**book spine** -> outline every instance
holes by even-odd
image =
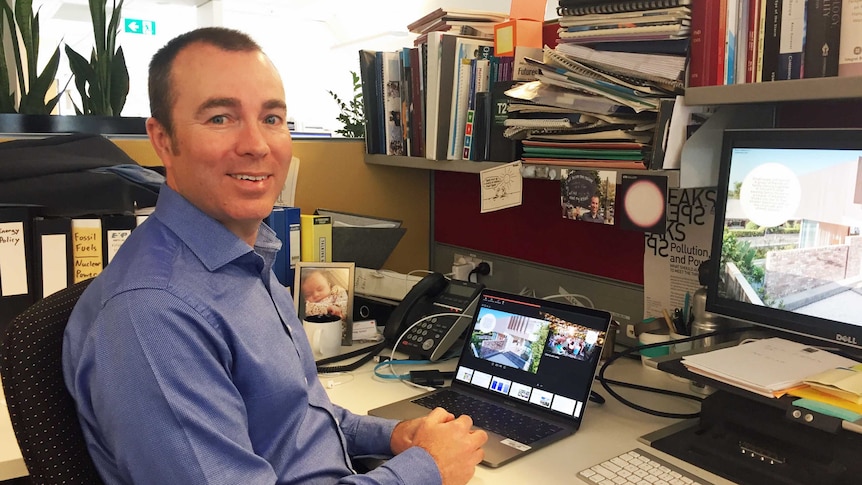
[[[763,43],[763,51],[761,73],[761,82],[775,81],[778,77],[779,46],[780,42],[782,0],[767,0],[765,12],[765,29]]]
[[[301,212],[299,207],[285,207],[285,221],[288,233],[284,242],[288,246],[285,252],[287,257],[286,278],[285,286],[293,285],[295,281],[296,266],[301,260]]]
[[[739,33],[738,14],[740,9],[739,4],[740,0],[727,0],[725,18],[725,32],[724,69],[725,73],[723,81],[725,85],[731,85],[736,83],[736,63],[737,53],[736,49],[737,43],[737,37]]]
[[[424,157],[423,103],[422,76],[422,66],[421,52],[420,48],[412,48],[409,53],[411,68],[411,76],[410,80],[411,84],[411,103],[412,107],[410,120],[411,152],[411,156],[418,157]]]
[[[862,0],[842,0],[839,51],[839,61],[838,76],[857,76],[862,75]]]
[[[411,76],[412,66],[410,62],[409,48],[403,48],[400,52],[400,77],[401,81],[400,85],[401,103],[401,130],[404,155],[412,156],[411,121],[412,121],[412,96],[411,91],[412,85]]]
[[[577,16],[595,14],[601,14],[627,12],[668,8],[689,5],[698,1],[684,0],[632,0],[596,2],[589,5],[579,5],[580,2],[567,2],[561,0],[557,9],[558,16]]]
[[[780,80],[797,79],[801,78],[802,66],[802,55],[805,36],[805,24],[806,0],[783,0],[779,45],[778,68],[776,79]]]
[[[385,149],[387,155],[405,155],[403,137],[401,113],[402,109],[401,94],[401,77],[400,52],[383,52],[382,74],[385,121],[385,134],[386,138]]]
[[[463,138],[463,147],[462,160],[471,160],[471,151],[475,111],[475,102],[477,71],[477,59],[471,59],[470,64],[470,75],[469,88],[468,107],[466,115],[465,126]]]
[[[726,70],[728,67],[726,63],[727,33],[727,3],[735,0],[719,0],[720,2],[717,13],[717,30],[716,34],[718,37],[716,41],[716,56],[714,59],[716,74],[716,80],[710,85],[721,85],[725,84],[726,76]]]
[[[378,154],[383,153],[379,142],[380,138],[377,131],[383,127],[378,124],[378,97],[376,87],[378,84],[378,72],[376,68],[376,52],[369,50],[359,50],[360,75],[362,83],[362,91],[363,99],[366,152],[370,154]]]
[[[493,54],[493,41],[458,39],[456,56],[452,81],[452,98],[449,127],[448,125],[449,141],[446,156],[447,160],[460,160],[463,154],[464,133],[470,93],[470,86],[471,58],[487,58]]]
[[[380,148],[380,154],[387,154],[386,122],[384,94],[385,94],[383,78],[384,54],[382,51],[377,51],[375,59],[376,78],[377,110],[378,140],[377,142]]]
[[[306,262],[332,262],[332,218],[329,216],[322,216],[303,214],[301,216],[301,261]]]
[[[806,39],[803,57],[803,78],[831,77],[838,75],[838,55],[839,49],[842,0],[808,0],[806,24]]]
[[[747,26],[747,46],[745,80],[746,84],[756,82],[757,60],[759,44],[758,40],[759,36],[761,11],[760,8],[762,3],[761,0],[749,0],[749,10]]]
[[[517,160],[517,147],[514,141],[503,136],[506,126],[503,124],[508,117],[509,98],[504,93],[514,85],[514,81],[498,81],[495,85],[491,86],[491,108],[489,133],[489,137],[487,141],[488,149],[488,159],[493,161],[506,162]]]
[[[717,10],[719,6],[719,0],[702,0],[692,5],[689,68],[689,87],[699,87],[715,85],[718,78],[713,60],[717,50],[715,44],[718,38],[717,25],[712,19],[716,18]]]

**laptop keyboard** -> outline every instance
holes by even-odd
[[[498,434],[523,444],[528,445],[561,430],[559,426],[515,412],[507,408],[446,389],[429,395],[418,398],[413,402],[429,409],[437,407],[442,407],[456,416],[465,414],[471,417],[475,426]]]
[[[580,471],[577,475],[581,480],[589,484],[608,485],[711,485],[711,482],[705,481],[686,471],[641,449],[637,448]]]

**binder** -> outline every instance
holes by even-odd
[[[66,288],[73,283],[70,269],[72,258],[71,219],[63,217],[57,218],[46,218],[38,217],[33,220],[33,268],[35,292],[35,298],[40,299]]]
[[[297,264],[301,259],[301,255],[300,251],[301,245],[301,217],[300,208],[296,207],[285,207],[286,214],[287,234],[286,242],[288,246],[287,251],[287,258],[286,281],[285,286],[290,287],[295,280],[295,272]]]
[[[32,209],[24,206],[0,205],[0,334],[4,333],[10,321],[35,301],[32,289],[32,274],[28,266],[31,250],[31,229]]]
[[[72,268],[73,284],[96,276],[103,270],[103,244],[101,222],[100,218],[76,218],[71,221],[72,239],[73,249]]]
[[[332,218],[328,216],[324,216],[301,214],[301,226],[300,230],[301,234],[301,261],[306,262],[332,262]]]
[[[129,215],[118,214],[114,215],[103,215],[101,218],[103,255],[103,266],[106,266],[114,257],[119,249],[130,235],[132,231],[137,225],[137,219],[135,215]]]
[[[277,253],[272,269],[277,279],[282,285],[287,286],[289,281],[286,279],[287,275],[287,268],[289,267],[288,254],[288,249],[289,241],[287,238],[285,216],[286,218],[285,207],[274,207],[272,212],[264,221],[275,233],[278,238],[283,244]]]

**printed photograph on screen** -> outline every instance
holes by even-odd
[[[836,150],[735,148],[732,154],[720,265],[721,284],[718,291],[723,297],[812,316],[862,325],[862,297],[860,293],[862,286],[862,198],[858,185],[862,153],[857,150]]]
[[[479,315],[479,321],[470,337],[470,347],[474,356],[503,366],[515,368],[533,373],[537,371],[540,359],[543,352],[542,346],[548,335],[548,322],[538,319],[482,308]]]
[[[570,322],[548,315],[549,323],[549,334],[546,346],[547,354],[566,357],[584,361],[590,360],[595,355],[601,351],[605,336],[603,332]]]

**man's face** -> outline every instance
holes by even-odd
[[[307,277],[302,286],[302,292],[306,300],[316,303],[321,301],[330,294],[330,287],[326,278],[319,272],[315,272]]]
[[[595,214],[598,213],[599,207],[599,202],[598,198],[592,197],[590,203],[590,209],[591,213]]]
[[[260,221],[270,214],[274,203],[283,187],[292,155],[292,142],[287,125],[283,85],[277,71],[265,55],[257,51],[231,52],[203,43],[194,43],[183,49],[174,60],[170,80],[175,102],[172,107],[173,135],[167,134],[156,120],[150,118],[147,125],[151,141],[166,167],[168,184],[197,207],[220,222],[241,238],[253,244]]]

